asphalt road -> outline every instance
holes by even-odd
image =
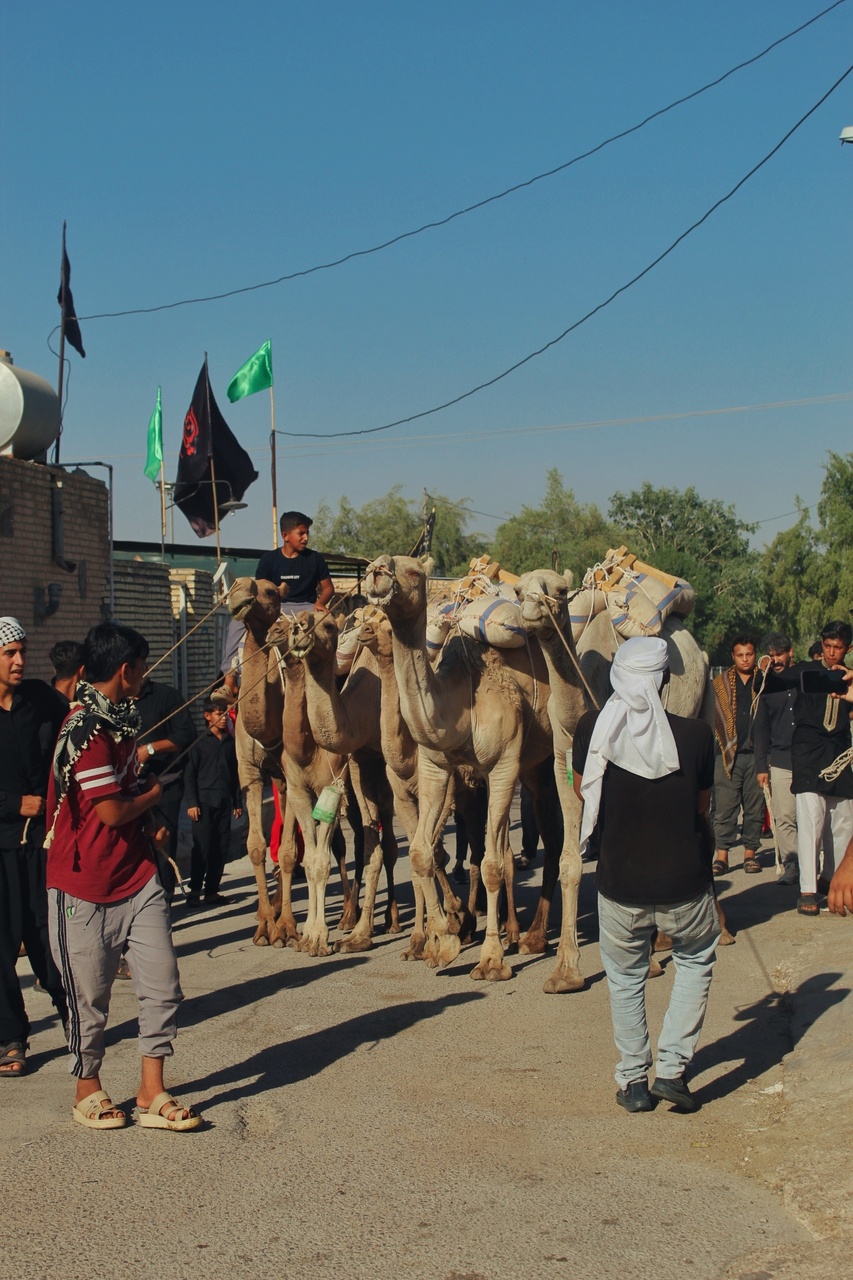
[[[469,948],[442,974],[400,959],[412,917],[407,858],[401,860],[404,935],[379,936],[370,954],[313,959],[292,951],[252,947],[253,881],[246,860],[230,864],[222,890],[233,896],[227,908],[191,914],[177,905],[174,924],[185,997],[169,1085],[204,1114],[204,1130],[183,1135],[139,1129],[93,1133],[71,1123],[72,1089],[60,1029],[21,962],[33,1026],[29,1075],[0,1085],[0,1162],[4,1192],[0,1245],[4,1274],[26,1280],[260,1276],[448,1280],[621,1280],[841,1276],[849,1253],[851,1180],[843,1125],[832,1121],[850,1110],[850,976],[853,971],[853,921],[804,919],[793,911],[795,890],[777,885],[770,866],[761,877],[744,877],[736,855],[724,894],[737,945],[721,950],[692,1083],[703,1105],[692,1117],[659,1105],[655,1113],[627,1116],[616,1105],[609,1009],[596,941],[592,869],[586,868],[581,899],[582,963],[589,987],[569,997],[542,994],[554,957],[515,957],[512,981],[485,985],[469,981],[477,950]],[[129,982],[115,984],[104,1079],[114,1098],[131,1108],[137,1083],[135,999]],[[669,968],[648,989],[650,1023],[659,1029],[673,978]],[[519,876],[523,919],[532,917],[542,862]]]

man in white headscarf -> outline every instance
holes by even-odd
[[[600,712],[587,712],[578,723],[573,746],[574,787],[584,804],[581,832],[582,851],[597,826],[600,847],[597,877],[601,956],[609,987],[615,1042],[621,1057],[616,1071],[617,1103],[629,1112],[652,1110],[658,1097],[687,1112],[699,1108],[683,1076],[693,1056],[704,1019],[720,927],[714,899],[711,867],[713,844],[706,818],[714,777],[713,734],[707,723],[667,713],[659,693],[668,677],[667,645],[658,638],[631,638],[617,651],[610,675],[614,692]],[[648,1087],[652,1058],[645,1009],[645,984],[648,976],[651,940],[655,928],[672,936],[675,977],[672,996],[658,1043],[655,1083]]]

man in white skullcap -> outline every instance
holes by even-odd
[[[713,844],[707,819],[714,776],[713,734],[707,723],[666,713],[659,694],[668,678],[667,645],[659,638],[631,638],[616,653],[610,675],[613,693],[600,712],[587,712],[578,723],[573,745],[574,787],[584,804],[581,832],[581,852],[597,826],[600,844],[597,878],[601,956],[608,982],[615,1039],[620,1058],[616,1073],[618,1104],[630,1112],[652,1110],[656,1098],[667,1100],[683,1111],[695,1111],[699,1105],[683,1078],[693,1056],[704,1019],[720,927],[714,898],[711,866]],[[651,942],[655,928],[673,937],[674,987],[658,1044],[655,1081],[649,1090],[648,1075],[653,1063],[644,1003]]]
[[[17,1079],[25,1073],[29,1024],[16,967],[22,941],[35,976],[52,999],[63,1024],[69,1015],[59,972],[52,958],[49,945],[46,883],[45,826],[45,799],[56,737],[65,714],[61,698],[51,687],[42,681],[25,679],[26,631],[16,617],[0,617],[0,1077]]]

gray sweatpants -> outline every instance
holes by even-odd
[[[81,1079],[98,1076],[104,1055],[104,1037],[112,988],[121,954],[126,945],[133,987],[139,1003],[139,1040],[141,1055],[158,1058],[172,1056],[178,1006],[183,998],[171,931],[170,910],[158,875],[154,875],[134,896],[115,903],[97,904],[73,897],[57,889],[49,889],[49,923],[51,950],[61,975],[69,1007],[68,1036],[71,1074]]]

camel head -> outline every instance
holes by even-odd
[[[283,584],[279,587],[266,580],[245,577],[236,579],[229,594],[229,608],[233,617],[241,621],[255,634],[262,632],[264,636],[280,615],[281,602],[287,592],[287,587]]]
[[[333,614],[316,611],[301,611],[292,621],[290,640],[290,650],[294,657],[318,665],[325,663],[334,663],[338,642],[339,624]]]
[[[393,652],[393,635],[390,623],[382,610],[374,606],[369,606],[363,610],[359,635],[359,642],[371,652],[375,657],[391,657]]]
[[[550,570],[535,570],[522,574],[515,586],[516,594],[521,606],[521,623],[527,632],[533,634],[554,629],[553,613],[564,628],[568,622],[568,597],[573,581],[571,570],[562,575]]]
[[[391,622],[412,619],[426,610],[426,574],[420,562],[412,557],[400,556],[392,557],[384,555],[374,560],[367,569],[364,581],[366,595],[370,603],[382,608]]]

